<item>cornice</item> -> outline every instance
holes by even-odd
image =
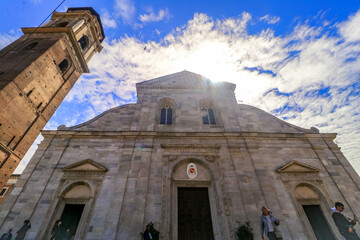
[[[222,146],[216,144],[212,145],[194,144],[161,144],[161,147],[165,149],[170,149],[174,148],[178,149],[185,148],[190,148],[207,149],[218,149]]]
[[[296,138],[303,138],[309,134],[301,133],[277,133],[255,132],[193,132],[189,135],[190,132],[171,132],[149,131],[87,131],[65,130],[42,130],[41,133],[45,136],[84,136],[120,136],[118,137],[127,136],[140,136],[165,137],[180,137],[184,138],[203,137],[221,137],[232,138],[241,137],[245,139],[268,139],[275,138],[279,139]],[[320,135],[316,138],[330,138],[335,135],[332,133],[323,133],[319,134],[311,134],[314,135]]]

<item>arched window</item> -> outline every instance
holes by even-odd
[[[210,125],[208,124],[213,125],[215,125],[216,124],[214,114],[213,109],[208,106],[204,106],[202,109],[203,124]]]
[[[160,117],[160,124],[164,124],[171,125],[172,123],[172,108],[168,106],[166,106],[161,108]]]
[[[31,50],[32,49],[40,43],[38,42],[33,42],[29,44],[23,49],[27,50]]]
[[[68,69],[69,65],[69,63],[67,59],[65,59],[58,65],[62,73],[63,73]]]
[[[81,37],[78,41],[82,49],[85,49],[89,43],[89,40],[87,36],[85,35]]]
[[[58,25],[58,27],[66,27],[67,26],[69,22],[60,22]]]
[[[1,190],[0,195],[1,198],[4,197],[5,194],[8,189],[8,187],[5,187]]]

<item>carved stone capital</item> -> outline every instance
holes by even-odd
[[[214,162],[215,161],[215,157],[211,155],[207,155],[209,156],[205,156],[205,159],[210,162]]]

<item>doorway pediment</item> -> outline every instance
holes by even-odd
[[[83,160],[67,166],[62,169],[65,172],[88,171],[94,172],[106,172],[108,169],[102,165],[90,159],[86,159],[84,160]]]
[[[279,173],[316,173],[320,172],[320,169],[317,168],[304,163],[299,162],[294,160],[287,164],[281,167],[276,171]]]

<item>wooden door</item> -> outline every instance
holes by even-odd
[[[213,234],[211,215],[208,192],[208,188],[178,188],[178,240],[214,240]]]

